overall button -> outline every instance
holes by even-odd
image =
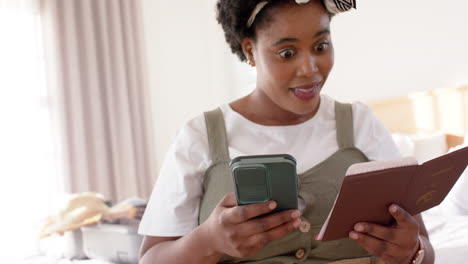
[[[302,221],[301,226],[300,224],[299,230],[303,233],[305,233],[309,232],[311,228],[311,224],[306,220],[305,219],[301,219]]]
[[[302,249],[298,249],[295,254],[295,257],[298,259],[302,259],[304,257],[305,253],[305,249],[301,248]]]

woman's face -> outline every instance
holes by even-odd
[[[269,9],[271,20],[266,26],[257,28],[255,41],[247,40],[242,43],[245,51],[251,48],[250,58],[255,62],[257,71],[257,92],[282,110],[301,116],[315,114],[320,102],[319,94],[333,66],[334,60],[334,54],[330,34],[330,16],[319,1],[311,1],[304,5],[293,4]]]

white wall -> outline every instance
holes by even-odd
[[[341,100],[369,100],[404,95],[413,92],[458,85],[468,83],[468,1],[460,0],[394,0],[390,1],[358,0],[358,11],[336,16],[332,24],[332,34],[336,55],[335,67],[323,92]],[[246,65],[238,62],[225,43],[223,34],[215,19],[214,5],[216,0],[179,1],[143,0],[149,82],[151,88],[156,137],[157,168],[164,156],[179,127],[188,119],[222,103],[230,101],[252,89],[255,79],[253,71]]]
[[[157,162],[156,167],[159,168],[165,154],[178,129],[186,120],[233,98],[234,88],[226,78],[230,71],[231,63],[225,62],[227,56],[230,52],[224,44],[222,32],[216,23],[214,10],[215,0],[186,1],[143,0],[144,27],[146,42],[146,50],[149,73],[149,84],[152,93],[153,113]]]
[[[337,16],[333,22],[332,31],[336,52],[335,68],[328,82],[327,92],[337,98],[348,100],[354,99],[365,100],[393,97],[407,94],[413,92],[454,86],[468,83],[468,1],[460,0],[394,0],[390,1],[358,0],[358,11]]]

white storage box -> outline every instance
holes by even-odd
[[[81,227],[83,238],[83,248],[84,252],[87,257],[109,261],[114,263],[137,264],[138,262],[138,258],[139,250],[143,237],[137,234],[138,227],[136,226],[113,224],[101,224]]]

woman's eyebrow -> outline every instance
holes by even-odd
[[[298,42],[298,39],[289,37],[285,37],[287,38],[282,38],[274,43],[273,46],[277,46],[285,42]]]
[[[298,38],[286,37],[280,39],[273,44],[273,46],[277,46],[285,42],[298,42]],[[313,38],[316,38],[320,36],[325,34],[329,34],[330,32],[331,31],[327,28],[325,28],[321,30],[314,35]]]
[[[314,38],[316,38],[322,35],[326,34],[330,34],[330,32],[329,28],[325,28],[321,30],[314,35]]]

